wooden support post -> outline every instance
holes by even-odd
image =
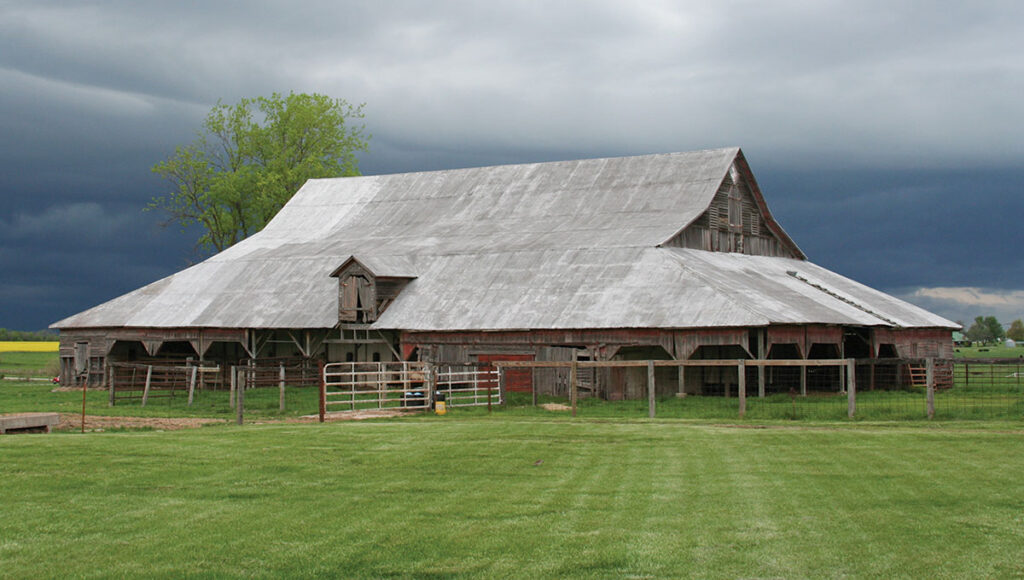
[[[745,359],[738,359],[738,388],[739,410],[739,416],[741,419],[745,416],[746,410],[746,391],[745,368]]]
[[[874,391],[876,387],[876,365],[877,359],[873,358],[872,357],[871,361],[870,370],[870,383],[869,387],[871,391]]]
[[[244,397],[245,389],[243,385],[238,390],[236,398],[236,425],[243,425],[244,419]]]
[[[647,378],[648,401],[649,407],[648,414],[649,418],[654,418],[656,415],[656,401],[655,397],[656,391],[655,368],[653,359],[648,361]]]
[[[685,385],[685,366],[681,365],[676,367],[678,371],[678,392],[677,396],[682,397],[686,396]]]
[[[844,370],[844,365],[838,367],[839,373],[839,378],[840,388],[839,392],[842,393],[847,391],[847,376]]]
[[[807,364],[800,365],[800,392],[801,396],[807,396]]]
[[[196,387],[198,370],[198,366],[192,366],[191,369],[191,374],[189,382],[188,394],[188,398],[187,405],[190,406],[192,405],[194,397],[194,392]]]
[[[235,402],[237,383],[237,367],[233,365],[230,368],[230,379],[229,402],[230,408],[235,409]]]
[[[319,386],[319,422],[323,423],[325,421],[326,405],[326,380],[324,362],[322,361],[318,361]]]
[[[506,391],[506,384],[505,371],[504,367],[497,367],[498,376],[499,404],[505,405],[507,400]]]
[[[108,367],[109,371],[108,388],[108,406],[112,408],[115,404],[115,369],[112,365]]]
[[[488,414],[492,414],[492,394],[497,382],[495,379],[488,378],[486,382],[487,386],[487,390],[486,394],[487,398],[487,404]]]
[[[286,374],[284,366],[282,362],[279,367],[279,411],[285,411],[285,382]]]
[[[935,410],[934,407],[935,383],[935,363],[934,358],[926,358],[926,388],[927,410],[927,415],[928,419],[933,419]]]
[[[758,365],[758,398],[765,398],[766,369],[765,365]],[[763,329],[757,332],[758,348],[758,359],[767,359],[766,346],[766,330]]]
[[[578,372],[577,363],[574,359],[570,368],[570,395],[572,412],[572,416],[576,418],[577,410],[577,382]]]
[[[533,374],[531,371],[531,380],[530,384],[532,401],[532,404],[535,408],[537,405],[537,392],[535,382],[533,379]]]
[[[152,365],[148,365],[147,370],[145,383],[141,406],[145,406],[147,402],[150,390],[151,385],[152,371],[153,370]]]
[[[855,359],[848,359],[847,363],[848,379],[847,391],[848,393],[848,418],[854,418],[856,410],[856,392],[855,369]]]

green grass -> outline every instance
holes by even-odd
[[[1019,358],[1024,355],[1024,346],[1008,347],[1001,345],[996,346],[968,347],[959,347],[955,348],[954,356],[957,358]]]
[[[486,577],[573,578],[674,577],[740,578],[1015,577],[1024,576],[1024,433],[937,428],[835,427],[807,429],[742,429],[668,421],[571,420],[453,415],[442,417],[334,424],[227,426],[168,433],[147,432],[9,436],[0,438],[2,461],[0,556],[3,577]]]
[[[28,375],[47,377],[55,376],[59,371],[57,353],[49,352],[0,352],[0,375],[15,375],[19,376]]]

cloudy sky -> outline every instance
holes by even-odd
[[[149,170],[192,137],[213,104],[276,92],[317,92],[365,105],[370,151],[360,157],[364,174],[679,151],[737,145],[742,147],[777,219],[814,262],[958,321],[992,313],[1006,322],[1024,315],[1024,1],[995,1],[612,1],[483,2],[206,0],[199,2],[0,0],[0,327],[33,330],[165,276],[194,261],[194,234],[160,226],[161,216],[140,210],[168,187]]]

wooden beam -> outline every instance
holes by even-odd
[[[654,418],[656,414],[656,385],[655,366],[653,360],[649,360],[647,370],[647,379],[648,401],[649,408],[648,413],[649,418]]]
[[[847,387],[848,397],[848,418],[853,419],[856,411],[856,391],[855,368],[855,359],[849,359],[847,364],[848,376],[848,383]],[[842,369],[839,370],[842,374]]]
[[[746,411],[746,390],[745,367],[745,360],[740,358],[737,362],[738,376],[739,413],[739,417],[742,419],[745,415]]]

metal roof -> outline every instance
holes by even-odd
[[[261,232],[193,267],[54,324],[56,328],[111,327],[327,328],[337,325],[338,281],[329,275],[352,257],[380,275],[414,278],[374,325],[379,328],[418,330],[481,330],[575,328],[676,328],[805,323],[945,327],[956,324],[804,261],[657,247],[706,210],[732,164],[743,156],[737,148],[694,152],[309,181]]]

